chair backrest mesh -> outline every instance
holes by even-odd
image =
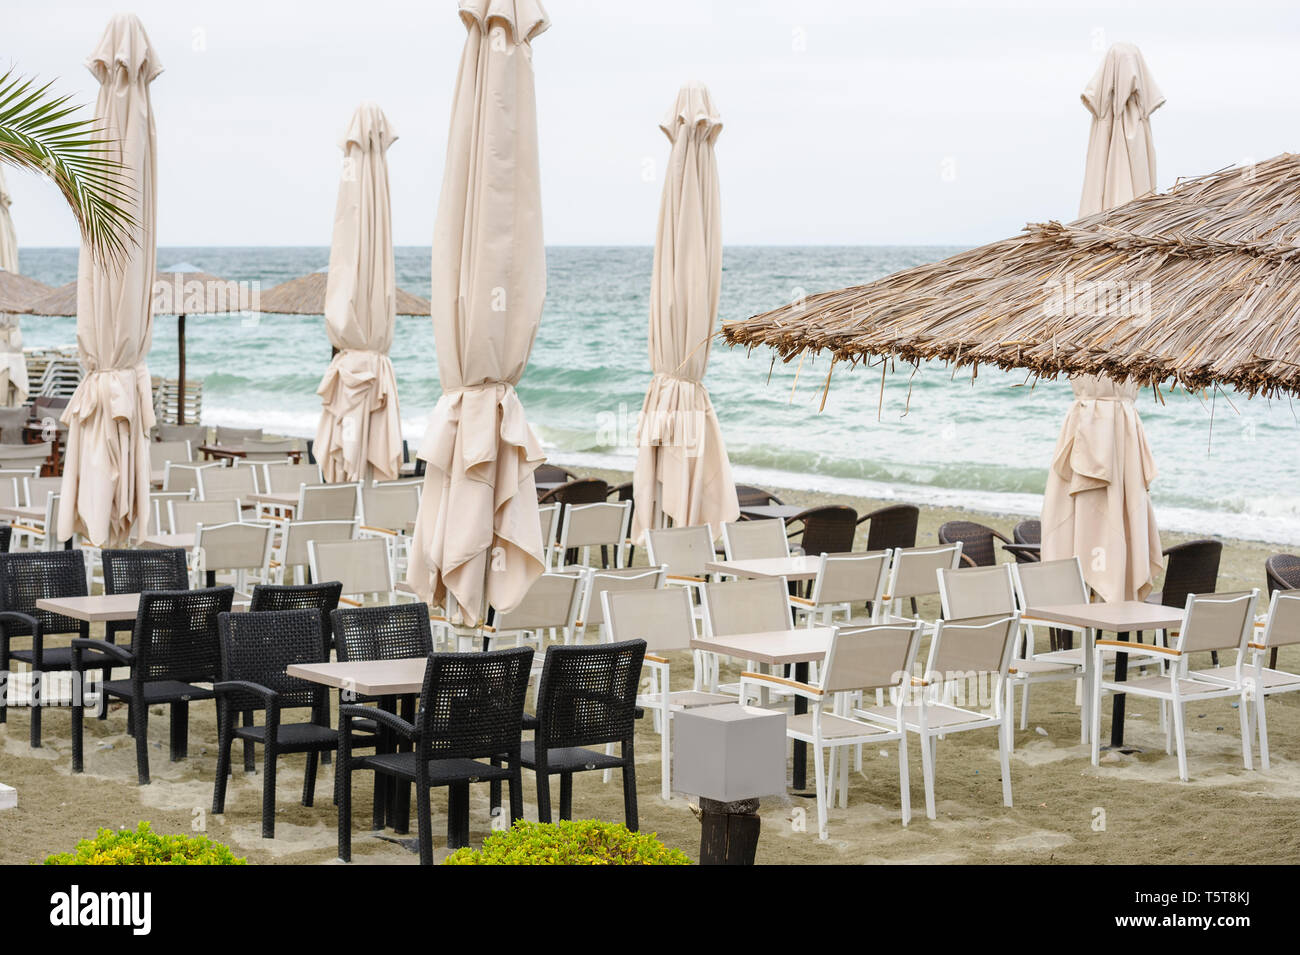
[[[820,604],[854,603],[877,600],[883,592],[888,577],[890,554],[883,551],[875,553],[840,555],[826,555],[813,589],[814,600]]]
[[[368,486],[361,489],[363,520],[364,526],[399,532],[404,532],[409,524],[415,520],[418,513],[420,497],[419,487],[414,484]]]
[[[614,641],[642,639],[649,651],[664,652],[688,649],[696,634],[690,593],[685,588],[674,587],[655,590],[607,592],[603,595],[608,617],[609,630]]]
[[[409,603],[340,609],[332,614],[334,636],[338,657],[341,661],[354,660],[365,661],[403,659],[426,656],[432,651],[432,638],[429,617],[429,608],[425,603]]]
[[[257,569],[265,566],[268,556],[268,549],[275,528],[270,524],[250,523],[219,524],[201,527],[196,536],[195,545],[196,552],[201,552],[205,569],[209,571],[222,570]]]
[[[544,546],[554,542],[558,533],[558,525],[557,520],[561,504],[557,503],[539,506],[538,510],[541,533],[541,539]]]
[[[831,650],[826,659],[822,687],[827,693],[893,687],[907,678],[920,643],[920,625],[885,624],[858,628],[840,628],[834,637]]]
[[[289,610],[313,610],[320,619],[320,628],[327,646],[331,638],[333,613],[337,608],[341,592],[341,585],[336,581],[303,585],[279,585],[261,584],[255,585],[252,591],[249,612],[254,613]]]
[[[980,617],[1012,613],[1017,610],[1010,563],[986,567],[964,567],[956,569],[941,569],[937,572],[945,617],[950,619]]]
[[[566,507],[564,516],[565,532],[564,540],[566,547],[578,547],[602,545],[621,545],[625,537],[631,503],[598,502],[587,504],[571,504]]]
[[[601,625],[605,620],[602,599],[602,594],[629,591],[648,591],[663,586],[664,572],[659,568],[647,568],[640,567],[597,571],[590,576],[587,583],[588,592],[584,598],[586,607],[583,618],[584,626]]]
[[[642,639],[590,645],[552,646],[546,654],[537,694],[537,726],[535,738],[538,748],[581,747],[631,740],[634,733],[637,695],[646,646]]]
[[[73,618],[37,609],[35,605],[38,599],[84,596],[88,594],[85,564],[81,552],[74,550],[54,550],[7,553],[0,554],[0,609],[20,612],[34,617],[40,622],[45,633],[79,633],[82,624]],[[2,625],[11,634],[28,634],[31,630],[25,624],[14,622]]]
[[[309,463],[273,463],[265,465],[269,493],[279,494],[297,494],[302,485],[317,485],[321,483],[320,465]]]
[[[776,518],[727,523],[723,525],[723,536],[726,547],[726,555],[728,560],[741,560],[789,557],[789,540],[786,534],[784,521]]]
[[[351,520],[356,516],[358,485],[352,484],[330,485],[306,486],[301,490],[301,502],[295,514],[296,519],[309,521],[330,520]]]
[[[150,442],[149,447],[151,470],[163,470],[167,462],[187,463],[191,461],[191,448],[188,441],[164,441],[160,442]]]
[[[1036,607],[1088,603],[1088,595],[1078,557],[1057,560],[1019,564],[1016,569],[1024,610]]]
[[[340,581],[343,594],[387,593],[393,587],[387,542],[377,538],[362,539],[338,541],[318,540],[309,542],[309,553],[314,551],[313,579],[320,581]]]
[[[1265,643],[1271,647],[1285,646],[1300,643],[1300,591],[1280,591],[1273,596],[1269,612],[1268,621],[1264,636]]]
[[[970,619],[940,620],[931,647],[928,671],[946,676],[954,674],[1005,674],[1010,648],[1018,626],[1018,614]]]
[[[140,593],[147,590],[186,590],[189,586],[186,552],[183,548],[155,548],[151,549],[105,549],[101,551],[103,570],[104,590],[106,594]]]
[[[1257,592],[1240,592],[1229,594],[1206,594],[1190,596],[1179,638],[1178,648],[1185,653],[1225,650],[1241,647],[1248,635],[1247,625],[1252,623]]]
[[[710,632],[717,637],[739,634],[758,633],[784,630],[792,627],[792,621],[788,590],[784,580],[777,578],[760,578],[705,584],[705,603]]]
[[[355,521],[292,521],[283,526],[280,562],[288,569],[309,564],[308,541],[348,541],[354,537],[357,525]]]
[[[223,613],[219,615],[219,622],[222,680],[253,682],[277,692],[281,709],[317,705],[324,702],[326,690],[322,685],[288,675],[285,670],[291,665],[326,662],[329,657],[318,611],[303,609],[286,609],[257,612]],[[266,707],[262,698],[252,693],[236,692],[228,697],[228,704],[239,711],[256,710]]]
[[[706,575],[706,564],[716,559],[711,528],[707,525],[690,526],[647,530],[647,540],[651,563],[657,565],[667,565],[669,575],[681,576],[702,577]]]
[[[894,552],[891,575],[890,596],[896,598],[905,598],[930,595],[938,592],[937,570],[952,567],[957,563],[960,544],[953,544],[934,547],[903,548]]]
[[[190,683],[215,681],[220,675],[220,644],[218,616],[231,610],[234,591],[231,586],[179,591],[146,591],[141,594],[133,635],[133,650],[136,658],[133,673],[137,673],[146,681],[173,680]]]
[[[422,754],[428,758],[479,758],[517,754],[521,745],[523,709],[533,656],[532,647],[520,647],[496,651],[468,653],[430,653],[426,667],[419,718],[421,733],[419,744]]]
[[[204,501],[235,500],[241,498],[248,498],[258,490],[256,473],[258,469],[251,467],[204,468],[199,475],[199,496]]]
[[[520,603],[512,610],[497,614],[493,624],[497,631],[567,627],[576,617],[584,574],[546,573],[536,579]]]
[[[198,524],[211,525],[236,522],[241,520],[240,505],[236,499],[195,501],[191,500],[172,500],[168,502],[171,533],[195,533]]]

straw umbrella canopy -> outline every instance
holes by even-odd
[[[396,296],[388,173],[386,151],[398,137],[382,111],[375,104],[364,104],[355,111],[342,143],[346,159],[338,193],[324,311],[328,336],[336,352],[317,390],[322,399],[322,411],[313,449],[326,481],[393,480],[399,475],[402,453],[400,417],[396,377],[388,354],[394,335]]]
[[[1181,182],[1166,193],[1147,195],[1112,210],[1070,222],[1031,224],[1017,236],[887,276],[868,284],[824,293],[724,326],[721,333],[731,345],[771,346],[787,361],[807,352],[829,354],[834,360],[855,363],[945,361],[956,367],[1022,369],[1038,376],[1093,374],[1155,386],[1176,384],[1192,390],[1231,386],[1251,395],[1300,394],[1300,155],[1283,154],[1250,166],[1233,168]]]
[[[27,369],[23,355],[21,332],[17,313],[21,311],[21,306],[49,287],[18,275],[19,264],[17,239],[10,212],[11,200],[2,170],[0,172],[0,367],[0,406],[12,407],[20,405],[25,401],[28,393]]]
[[[87,374],[74,393],[63,415],[68,431],[57,538],[64,540],[79,532],[94,546],[121,544],[142,534],[147,526],[150,480],[148,433],[155,423],[146,358],[152,336],[152,294],[156,256],[156,138],[149,86],[163,69],[137,16],[114,15],[87,65],[100,84],[95,115],[106,136],[105,153],[120,163],[134,188],[129,202],[138,230],[119,267],[98,260],[83,243],[80,256],[78,286],[78,347]]]
[[[453,104],[447,153],[432,250],[433,320],[442,396],[431,414],[419,455],[428,463],[409,559],[408,581],[422,599],[440,602],[449,591],[468,624],[481,620],[488,604],[505,611],[514,608],[545,569],[533,471],[545,459],[539,441],[527,422],[515,388],[524,370],[540,323],[546,282],[531,41],[550,26],[545,11],[537,0],[460,0],[460,16],[467,30]]]
[[[1149,489],[1158,472],[1135,404],[1137,383],[1081,374],[1070,381],[1075,398],[1064,422],[1047,477],[1042,514],[1042,559],[1046,561],[1079,557],[1088,583],[1104,600],[1142,599],[1149,593],[1164,561]],[[1156,189],[1156,162],[1149,117],[1164,101],[1138,48],[1129,44],[1113,45],[1081,97],[1092,118],[1080,215],[1089,216],[1118,206]]]
[[[740,517],[736,491],[718,420],[703,381],[718,309],[722,267],[721,210],[714,146],[723,124],[705,85],[693,82],[682,87],[661,126],[672,146],[662,194],[653,263],[649,327],[649,352],[653,375],[638,424],[638,457],[634,475],[634,539],[639,540],[662,513],[679,525],[709,524],[717,528]]]
[[[258,310],[263,313],[319,316],[325,314],[330,267],[325,267],[311,273],[285,281],[260,294]],[[428,316],[430,312],[430,302],[400,288],[395,288],[395,315]]]

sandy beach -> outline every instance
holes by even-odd
[[[850,774],[849,807],[830,811],[829,840],[817,839],[815,804],[810,792],[762,801],[761,864],[978,863],[1292,863],[1300,859],[1300,700],[1284,695],[1268,704],[1272,770],[1243,770],[1236,710],[1227,702],[1188,707],[1189,783],[1179,782],[1175,757],[1165,755],[1156,707],[1140,700],[1130,703],[1126,737],[1141,753],[1109,756],[1094,770],[1080,738],[1072,686],[1047,684],[1033,689],[1028,730],[1017,730],[1012,765],[1015,808],[1003,808],[993,733],[967,733],[939,742],[936,784],[937,820],[924,819],[919,747],[911,743],[913,824],[904,829],[899,822],[897,756],[891,745],[864,755],[863,772]],[[290,756],[281,760],[276,839],[260,837],[261,776],[235,771],[224,816],[210,814],[216,746],[214,706],[206,703],[191,706],[189,759],[167,762],[167,719],[154,717],[149,723],[153,784],[140,788],[135,781],[134,748],[120,707],[106,721],[86,720],[86,774],[73,777],[66,712],[46,713],[43,749],[28,748],[28,714],[14,709],[0,732],[0,781],[18,789],[19,809],[0,812],[0,864],[38,862],[49,853],[68,850],[98,827],[129,827],[148,819],[159,832],[204,831],[253,863],[327,864],[336,862],[336,813],[331,802],[332,767],[322,767],[313,808],[299,805],[304,757]],[[641,827],[693,856],[698,852],[699,824],[685,799],[659,799],[659,741],[648,718],[639,724],[637,767]],[[415,865],[413,836],[370,833],[370,780],[363,773],[354,787],[354,862]],[[1263,588],[1263,561],[1272,548],[1248,541],[1226,540],[1218,589]],[[575,780],[575,817],[621,819],[622,803],[617,779],[606,786],[596,772]],[[1009,532],[1015,516],[924,508],[917,542],[933,541],[939,523],[960,514]],[[864,513],[881,502],[774,488],[790,503],[846,503]],[[470,839],[477,845],[491,830],[486,788],[474,786]],[[433,821],[436,858],[445,857],[445,793],[435,793]],[[535,782],[525,771],[525,816],[536,819]],[[689,654],[672,659],[675,679],[689,682]],[[1283,651],[1280,668],[1300,668],[1300,651]],[[613,483],[628,478],[615,472],[593,472]],[[1165,534],[1166,546],[1186,537]]]

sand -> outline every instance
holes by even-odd
[[[1155,704],[1130,700],[1126,739],[1142,752],[1109,757],[1095,770],[1081,744],[1072,684],[1048,684],[1033,688],[1028,729],[1017,730],[1012,765],[1014,808],[1003,807],[994,733],[961,734],[938,743],[936,783],[937,820],[925,819],[918,745],[911,741],[913,823],[900,826],[896,743],[865,751],[862,773],[850,773],[849,806],[830,810],[828,840],[817,838],[815,800],[805,793],[763,800],[759,863],[1293,863],[1300,860],[1300,696],[1276,697],[1268,704],[1272,770],[1243,770],[1236,708],[1224,700],[1188,707],[1190,782],[1179,782],[1176,758],[1166,755]],[[43,749],[28,748],[28,713],[14,709],[0,731],[0,781],[18,789],[19,808],[0,811],[0,864],[28,863],[70,848],[98,827],[130,827],[147,818],[160,832],[205,832],[255,863],[336,863],[336,811],[331,802],[332,766],[321,767],[313,807],[300,806],[304,756],[280,759],[276,839],[260,838],[261,774],[245,775],[238,754],[223,816],[210,813],[216,745],[214,706],[191,705],[189,758],[169,763],[166,717],[160,712],[150,720],[152,785],[136,784],[133,741],[125,733],[124,709],[86,723],[86,774],[72,776],[67,712],[46,712]],[[684,798],[659,798],[659,740],[648,717],[639,725],[637,768],[641,828],[696,857],[700,826]],[[354,786],[353,847],[355,864],[415,864],[413,836],[370,832],[370,779],[360,773]],[[1254,542],[1226,541],[1219,590],[1264,586],[1263,561],[1275,548]],[[618,778],[607,785],[593,772],[575,780],[575,816],[622,820],[622,801]],[[961,515],[1009,532],[1017,517],[926,507],[917,540],[933,541],[940,522]],[[476,845],[491,831],[486,786],[476,786],[472,795],[471,839]],[[789,503],[844,502],[863,513],[882,503],[813,492],[777,491]],[[436,858],[445,857],[445,792],[434,792],[433,828]],[[525,816],[536,819],[535,781],[525,772]],[[689,653],[672,659],[675,681],[689,682]],[[1300,650],[1290,649],[1279,658],[1282,669],[1300,669]],[[595,472],[611,481],[628,480],[625,474]],[[1102,732],[1110,725],[1107,702]],[[1188,538],[1170,534],[1165,544]]]

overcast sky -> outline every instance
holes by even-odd
[[[718,148],[726,244],[977,244],[1013,233],[1029,220],[1071,219],[1076,214],[1089,120],[1078,96],[1111,41],[1136,42],[1168,100],[1153,118],[1160,183],[1300,147],[1300,8],[1294,3],[949,3],[780,0],[549,0],[552,28],[535,41],[546,239],[551,244],[651,244],[667,142],[656,126],[683,81],[699,78],[709,86],[725,121]],[[83,63],[112,13],[126,8],[140,15],[166,71],[152,84],[159,143],[159,244],[164,245],[328,245],[340,163],[337,141],[356,104],[378,101],[401,135],[390,154],[395,243],[429,245],[441,175],[451,92],[465,34],[453,0],[138,0],[132,5],[62,0],[5,0],[0,60],[93,104],[96,85]],[[55,190],[31,176],[7,169],[21,246],[75,245],[76,227]]]

